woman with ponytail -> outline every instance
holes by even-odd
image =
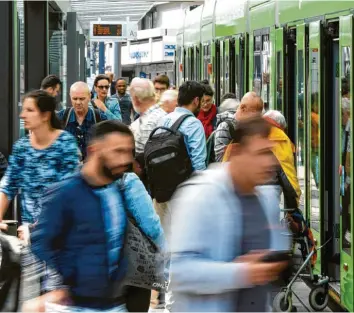
[[[65,176],[75,171],[79,164],[79,150],[75,138],[69,133],[62,130],[61,125],[55,114],[56,100],[45,91],[39,90],[28,93],[24,98],[20,117],[24,123],[26,130],[30,131],[30,135],[21,138],[14,144],[7,169],[0,183],[0,222],[11,202],[19,192],[22,223],[18,230],[18,236],[25,242],[25,247],[22,252],[22,269],[24,278],[21,283],[23,287],[21,301],[26,300],[39,296],[38,292],[57,288],[58,281],[51,283],[53,275],[48,275],[45,265],[36,259],[31,252],[30,243],[30,232],[36,225],[41,213],[41,198],[51,184],[59,182]],[[35,288],[40,281],[47,285],[40,288]],[[6,223],[0,223],[0,229],[7,229]]]

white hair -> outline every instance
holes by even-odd
[[[138,98],[138,100],[142,102],[156,98],[155,97],[155,91],[153,83],[148,79],[136,77],[132,81],[130,85],[130,89],[129,90],[131,95],[137,98]]]
[[[160,102],[163,103],[167,101],[176,101],[178,97],[178,91],[174,90],[168,90],[166,91],[165,91],[162,95],[160,99]]]
[[[221,104],[219,108],[219,113],[222,113],[229,110],[237,110],[240,104],[240,102],[235,99],[230,98],[225,100],[221,103]]]
[[[268,117],[273,120],[283,128],[285,129],[287,128],[287,124],[284,116],[280,111],[274,110],[269,110],[263,115],[266,117]]]
[[[342,110],[348,112],[350,112],[350,100],[347,98],[343,97],[342,100]]]
[[[70,88],[70,95],[72,91],[80,89],[86,89],[87,93],[90,94],[91,92],[89,87],[88,84],[82,81],[78,81],[78,82],[73,83]]]

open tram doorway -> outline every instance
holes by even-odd
[[[353,269],[354,265],[352,243],[353,217],[351,204],[353,196],[353,189],[350,178],[353,172],[351,165],[352,158],[350,154],[352,139],[350,111],[353,105],[350,95],[351,87],[353,83],[351,63],[352,57],[352,15],[335,21],[317,21],[296,26],[296,48],[290,49],[289,41],[295,36],[288,37],[288,60],[287,73],[290,73],[291,60],[292,52],[296,49],[296,77],[295,92],[296,106],[295,115],[288,107],[287,116],[290,124],[295,123],[296,164],[298,177],[302,193],[300,201],[300,207],[309,223],[318,247],[330,240],[328,244],[318,252],[315,274],[326,275],[330,278],[330,290],[334,291],[344,306],[348,308],[353,308]],[[286,85],[287,99],[292,96],[290,80]],[[292,75],[287,75],[289,81]]]
[[[328,264],[324,268],[330,278],[332,286],[339,294],[340,290],[340,224],[340,180],[338,174],[338,170],[341,163],[339,151],[340,151],[341,124],[339,96],[340,92],[339,49],[339,21],[328,23],[324,30],[323,51],[324,68],[323,95],[323,106],[324,136],[324,176],[324,220],[325,240],[332,238],[332,240],[324,251],[324,264]]]
[[[332,239],[329,245],[322,251],[322,269],[330,278],[330,287],[340,298],[341,303],[348,309],[353,310],[353,256],[352,241],[353,217],[352,210],[353,188],[351,183],[352,167],[351,145],[352,141],[352,127],[351,110],[353,105],[351,97],[352,75],[351,63],[352,36],[353,29],[352,16],[344,16],[336,21],[330,21],[323,27],[322,54],[323,61],[321,90],[322,96],[320,103],[320,131],[323,137],[320,142],[323,147],[322,156],[321,176],[322,189],[321,193],[322,203],[321,207],[322,213],[321,225],[323,230],[323,242]]]

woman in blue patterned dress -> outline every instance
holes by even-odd
[[[32,91],[24,97],[22,110],[20,117],[24,122],[25,128],[31,132],[30,136],[23,137],[14,144],[8,167],[0,184],[0,218],[3,217],[11,201],[18,193],[20,198],[22,224],[19,228],[19,237],[27,243],[30,231],[36,224],[41,212],[41,198],[48,186],[59,181],[66,175],[75,171],[79,164],[79,150],[75,138],[69,133],[62,130],[61,125],[55,114],[56,100],[44,91]],[[23,272],[21,301],[36,297],[42,292],[47,290],[56,289],[55,284],[60,283],[60,279],[53,273],[47,272],[44,264],[38,261],[32,254],[29,245],[22,250],[22,264]],[[38,284],[42,280],[46,286]],[[1,224],[0,228],[4,228],[5,224]]]

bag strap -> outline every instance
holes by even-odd
[[[123,174],[123,177],[116,183],[117,187],[121,194],[122,200],[123,200],[124,210],[126,214],[127,218],[131,224],[138,228],[138,229],[144,238],[149,242],[152,247],[154,247],[155,251],[159,251],[159,248],[148,235],[145,234],[145,233],[140,227],[137,222],[135,218],[128,209],[126,203],[126,198],[124,193],[125,187],[125,183],[126,175],[128,174]]]
[[[101,118],[99,109],[94,109],[95,123],[99,123],[101,122]]]
[[[234,124],[230,119],[226,119],[225,122],[227,123],[229,130],[230,135],[233,141],[234,138],[235,130]]]
[[[193,115],[189,114],[185,114],[181,116],[176,120],[176,121],[170,128],[173,132],[177,132],[179,128],[185,119]]]
[[[73,108],[72,107],[70,108],[66,108],[64,114],[63,119],[65,122],[64,127],[65,129],[69,121]]]

